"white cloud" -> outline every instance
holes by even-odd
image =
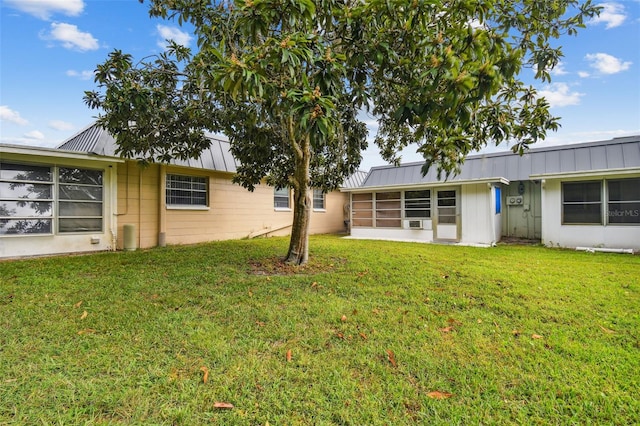
[[[583,94],[578,92],[572,92],[568,84],[564,83],[553,83],[538,91],[538,96],[546,98],[551,107],[560,107],[574,105],[578,105]]]
[[[94,50],[99,48],[98,40],[93,37],[90,33],[80,31],[77,26],[65,23],[54,23],[51,24],[51,32],[41,37],[43,38],[58,41],[62,43],[62,46],[68,49],[73,49],[81,51]]]
[[[590,73],[589,73],[585,71],[579,71],[578,74],[578,76],[582,78],[586,78],[590,77]]]
[[[590,66],[595,69],[599,72],[603,74],[615,74],[626,70],[630,68],[632,62],[623,62],[619,59],[615,57],[605,53],[596,53],[594,54],[587,54],[585,57],[586,60],[590,62]]]
[[[82,80],[89,80],[94,76],[94,72],[92,71],[87,70],[79,71],[73,70],[70,70],[66,71],[66,76],[78,78]]]
[[[567,72],[564,67],[564,63],[560,62],[558,62],[556,66],[551,70],[550,69],[550,74],[554,76],[559,76],[568,74],[568,70]]]
[[[17,111],[11,110],[8,106],[4,105],[0,105],[0,120],[7,121],[23,126],[28,124],[28,121],[20,116],[20,115]]]
[[[48,122],[48,126],[56,130],[63,131],[69,131],[74,129],[75,127],[73,124],[59,120],[52,120]]]
[[[188,46],[191,40],[191,36],[187,33],[182,31],[175,27],[171,27],[163,25],[157,25],[157,31],[162,40],[158,40],[158,46],[164,49],[168,46],[166,40],[172,40],[176,43],[183,46]]]
[[[621,25],[626,20],[626,16],[625,9],[623,5],[616,3],[612,2],[610,3],[602,3],[598,5],[604,7],[599,16],[597,16],[590,21],[591,23],[596,24],[604,23],[606,29],[614,28]]]
[[[68,16],[78,16],[83,10],[85,5],[83,0],[4,0],[6,5],[13,8],[27,13],[43,20],[48,20],[53,13],[61,13]]]
[[[28,139],[43,140],[45,137],[43,133],[37,130],[33,130],[24,134],[24,137]]]

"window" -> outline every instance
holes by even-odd
[[[27,165],[8,163],[0,163],[0,235],[49,234],[54,233],[54,218],[58,233],[103,231],[103,171],[77,168]]]
[[[501,206],[502,202],[501,197],[501,188],[497,186],[495,188],[494,186],[495,194],[495,214],[501,214]]]
[[[373,193],[365,193],[355,194],[352,194],[352,227],[373,227]]]
[[[608,200],[607,211],[608,223],[613,224],[640,224],[640,177],[633,179],[629,179],[611,180],[607,181],[608,193]]]
[[[290,192],[289,188],[285,187],[286,188],[276,188],[274,191],[274,207],[277,209],[290,209]]]
[[[376,193],[375,213],[376,221],[376,227],[401,227],[401,193],[399,192],[386,192]]]
[[[602,183],[599,181],[589,181],[587,182],[564,182],[562,185],[562,198],[563,224],[602,224]]]
[[[168,174],[166,180],[166,204],[176,206],[207,206],[208,202],[207,195],[208,185],[206,177],[189,176],[181,175]]]
[[[52,225],[53,215],[54,193],[53,168],[48,166],[37,166],[6,163],[0,163],[0,235],[41,234],[49,234],[53,232]]]
[[[326,208],[326,194],[320,189],[314,189],[313,192],[313,209],[318,210],[325,210]]]
[[[437,191],[438,219],[439,224],[456,224],[456,190],[446,190],[444,191]]]
[[[405,191],[404,217],[407,218],[427,219],[431,217],[431,207],[430,190],[421,190],[417,191]]]
[[[75,168],[59,168],[58,199],[58,231],[62,233],[73,232],[91,232],[102,231],[103,223],[103,172],[99,170],[91,170]]]

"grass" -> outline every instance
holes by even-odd
[[[311,263],[294,274],[279,264],[276,255],[285,253],[288,241],[280,238],[216,243],[140,251],[0,262],[0,424],[108,424],[341,425],[466,424],[638,424],[640,420],[640,256],[586,253],[527,246],[501,246],[489,249],[341,239],[330,235],[311,239]],[[233,404],[233,408],[215,408],[218,402]]]

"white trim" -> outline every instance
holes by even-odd
[[[486,183],[499,183],[509,185],[510,181],[503,177],[491,177],[493,178],[471,179],[454,181],[436,182],[425,182],[409,184],[387,185],[350,188],[340,188],[340,192],[345,192],[362,193],[384,191],[405,190],[409,190],[425,188],[451,187],[460,185]]]
[[[621,169],[604,169],[583,171],[579,171],[556,173],[540,174],[530,175],[530,179],[535,180],[541,179],[564,178],[600,177],[604,178],[610,176],[616,176],[640,174],[640,168],[623,168]]]
[[[167,205],[165,210],[184,210],[205,211],[209,211],[210,207],[209,206],[187,205]]]
[[[52,158],[65,158],[77,160],[85,160],[101,162],[120,163],[124,163],[126,160],[118,157],[109,157],[100,155],[80,153],[52,148],[25,146],[0,144],[0,153],[19,155],[32,156],[36,155],[38,156]]]

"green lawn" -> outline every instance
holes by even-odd
[[[639,424],[640,412],[640,256],[577,252],[526,246],[501,246],[489,249],[340,239],[334,236],[311,237],[311,264],[293,274],[278,265],[277,256],[284,254],[289,240],[279,238],[225,242],[142,251],[0,262],[0,424],[188,424],[257,425],[550,424]],[[234,408],[217,408],[216,403],[232,404]]]

